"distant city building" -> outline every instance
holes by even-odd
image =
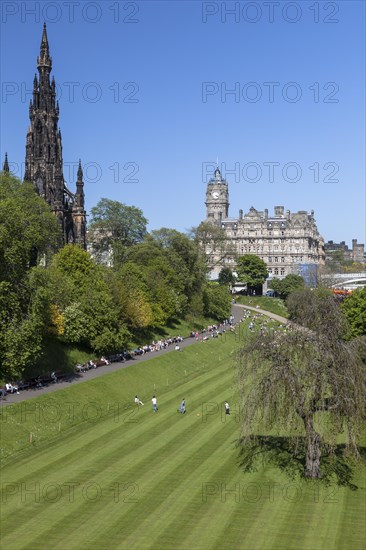
[[[341,252],[343,256],[343,260],[347,261],[351,261],[360,263],[364,263],[366,259],[365,256],[365,248],[364,244],[358,243],[356,239],[352,239],[352,248],[350,249],[344,240],[339,243],[335,243],[331,240],[324,244],[326,258],[325,256],[326,262],[333,261],[335,252]]]
[[[309,284],[315,284],[317,267],[324,264],[324,241],[317,228],[314,217],[314,212],[300,211],[292,213],[288,210],[285,211],[283,206],[275,206],[273,215],[269,214],[268,210],[258,211],[252,206],[246,214],[240,209],[238,218],[229,218],[229,195],[228,182],[222,178],[220,170],[216,168],[214,176],[207,184],[206,197],[206,221],[210,221],[223,229],[233,252],[221,261],[218,255],[208,246],[206,252],[209,257],[212,278],[217,278],[219,273],[224,266],[232,268],[235,272],[236,258],[248,254],[253,254],[259,257],[266,263],[270,277],[282,278],[289,274],[300,274],[309,280]]]
[[[56,99],[56,86],[54,78],[50,82],[50,73],[52,69],[52,59],[49,52],[49,47],[46,29],[46,24],[44,24],[42,39],[37,64],[39,76],[35,75],[33,83],[33,96],[29,108],[30,125],[27,133],[26,146],[25,171],[24,180],[33,184],[36,192],[46,200],[59,221],[65,243],[74,243],[86,248],[86,213],[84,207],[85,202],[82,166],[80,160],[77,173],[76,194],[71,193],[65,183],[63,173],[62,144],[61,133],[58,127],[59,113],[59,105]],[[9,165],[6,153],[4,167],[4,172],[9,172]]]

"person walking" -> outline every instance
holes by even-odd
[[[152,399],[152,403],[153,411],[156,412],[157,410],[157,399],[155,395],[153,395]]]
[[[185,399],[183,398],[180,408],[179,407],[178,412],[181,412],[179,413],[184,414],[186,412],[185,405]]]
[[[226,400],[224,404],[225,406],[225,413],[226,415],[230,415],[230,407],[227,401]]]

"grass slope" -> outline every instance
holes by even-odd
[[[265,296],[239,296],[235,298],[237,303],[254,307],[259,306],[260,308],[284,317],[288,317],[288,313],[284,301],[278,298],[274,298]]]
[[[80,346],[68,344],[63,341],[62,337],[53,336],[49,335],[44,342],[43,355],[36,364],[28,367],[23,377],[27,379],[33,378],[39,375],[48,375],[54,370],[66,373],[73,373],[77,362],[82,364],[93,358],[97,358],[97,354],[91,350]],[[187,338],[192,330],[200,330],[215,322],[212,318],[198,317],[189,317],[186,319],[173,319],[169,320],[166,326],[158,328],[152,328],[140,331],[136,330],[131,341],[127,347],[131,350],[141,345],[149,344],[154,340],[164,339],[170,337],[180,335]],[[1,380],[3,385],[8,380]]]
[[[236,347],[234,334],[221,341],[214,340],[185,349],[183,353],[172,352],[152,360],[53,394],[51,408],[51,396],[42,396],[27,403],[37,412],[36,403],[43,403],[38,421],[35,414],[22,414],[15,409],[4,417],[1,427],[7,452],[16,450],[11,445],[11,432],[15,439],[32,428],[36,434],[33,444],[7,458],[2,471],[2,510],[1,514],[2,548],[7,549],[176,549],[319,549],[334,550],[363,548],[365,543],[364,519],[365,487],[353,492],[348,489],[308,482],[290,480],[277,470],[267,467],[259,471],[244,475],[238,466],[238,454],[235,443],[239,433],[238,402],[232,351]],[[70,409],[70,402],[79,413],[87,405],[90,419],[77,412],[68,426],[55,417],[51,422],[51,411]],[[136,392],[145,400],[145,407],[134,409],[129,406]],[[159,409],[154,415],[150,403],[151,393],[157,393]],[[186,397],[187,415],[176,413],[182,397]],[[225,417],[223,405],[226,398],[232,406],[232,416]],[[103,413],[92,416],[103,405]]]

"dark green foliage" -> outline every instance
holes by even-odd
[[[218,278],[218,282],[223,285],[229,286],[230,284],[234,283],[236,279],[232,271],[229,267],[223,267],[220,272]]]
[[[45,201],[36,195],[31,185],[21,183],[14,177],[2,173],[0,180],[0,377],[8,379],[13,379],[19,376],[24,369],[38,360],[41,354],[43,337],[48,320],[48,295],[44,287],[44,278],[34,267],[38,260],[49,255],[60,244],[60,232],[58,224]]]
[[[286,299],[291,292],[304,288],[304,279],[299,275],[289,274],[283,279],[273,278],[270,283],[270,288],[274,290],[276,294],[281,298]]]
[[[268,271],[267,267],[265,263],[262,259],[257,256],[251,254],[247,254],[238,258],[237,263],[237,267],[238,279],[240,282],[247,283],[248,287],[253,288],[262,285],[268,276]]]
[[[204,314],[208,317],[212,317],[220,322],[229,317],[231,310],[231,296],[228,291],[227,288],[223,286],[216,283],[212,283],[207,286],[204,295]]]

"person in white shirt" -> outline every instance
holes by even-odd
[[[153,395],[152,400],[153,411],[156,412],[157,410],[157,399],[155,395]]]
[[[134,401],[138,406],[141,405],[143,406],[145,404],[137,397],[139,396],[135,395]]]
[[[225,401],[225,411],[226,415],[230,415],[230,409],[229,405],[227,401]]]
[[[6,390],[7,392],[11,393],[15,393],[19,394],[18,387],[13,385],[9,383],[7,383],[5,384]]]

